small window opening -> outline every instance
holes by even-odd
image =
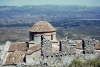
[[[43,39],[43,35],[41,35],[41,42]]]
[[[53,40],[53,35],[51,35],[51,40]]]
[[[32,40],[34,41],[34,35],[31,35]]]

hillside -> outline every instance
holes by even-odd
[[[50,22],[53,26],[57,28],[57,35],[58,39],[65,38],[63,37],[68,36],[68,38],[73,39],[82,39],[84,37],[91,36],[93,38],[100,40],[100,7],[92,7],[82,6],[78,6],[72,5],[74,6],[68,5],[59,5],[61,6],[55,5],[41,5],[37,6],[28,5],[24,6],[0,6],[0,43],[4,43],[8,40],[13,41],[24,41],[28,40],[28,29],[36,22],[41,21],[39,20],[44,20]]]
[[[0,6],[0,22],[1,26],[0,24],[1,28],[3,26],[30,26],[34,23],[40,20],[42,20],[42,17],[44,18],[43,20],[46,20],[50,22],[55,26],[61,26],[61,24],[68,23],[68,21],[71,25],[72,22],[77,25],[79,25],[81,21],[81,24],[92,24],[87,22],[91,22],[95,23],[95,21],[98,22],[100,21],[100,7],[90,7],[82,6],[78,6],[72,5],[74,6],[68,5],[69,6],[65,5],[60,6],[54,5],[44,5],[36,6],[28,5],[26,6],[19,6],[21,7],[15,6]],[[57,24],[58,23],[60,24]]]

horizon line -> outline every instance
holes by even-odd
[[[63,5],[51,4],[42,4],[40,5],[0,5],[1,6],[14,6],[18,7],[27,6],[47,6],[48,5],[53,6],[51,5],[58,6],[79,6],[92,7],[100,7],[100,6],[95,6],[83,5],[69,5],[65,4]]]

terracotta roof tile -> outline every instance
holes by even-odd
[[[39,44],[37,45],[36,45],[32,47],[29,48],[27,54],[30,54],[40,49],[41,47],[41,45]]]
[[[23,42],[13,42],[15,43],[11,43],[9,47],[8,52],[14,52],[15,50],[22,51],[26,51],[28,47],[27,48],[27,43]]]
[[[25,56],[25,54],[26,52],[16,50],[16,51],[13,52],[7,55],[5,63],[5,65],[9,65],[22,63],[25,62],[23,60]]]
[[[40,21],[36,23],[31,27],[32,28],[28,31],[33,32],[49,32],[56,31],[56,30],[52,25],[45,21]]]

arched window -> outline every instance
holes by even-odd
[[[53,40],[53,35],[51,35],[51,40]]]
[[[43,35],[41,35],[41,42],[43,39]]]
[[[31,36],[32,39],[30,39],[34,41],[34,35],[31,35]]]

